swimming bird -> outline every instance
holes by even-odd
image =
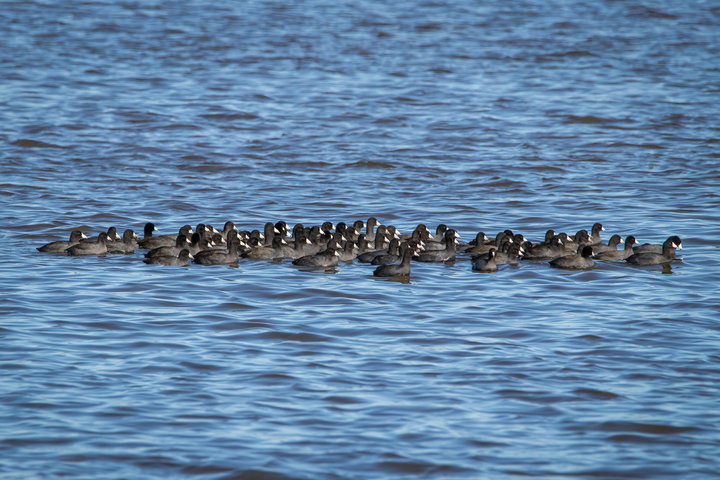
[[[590,233],[586,230],[583,229],[578,231],[575,236],[571,237],[568,236],[564,233],[559,234],[559,236],[563,242],[565,249],[566,253],[572,254],[582,250],[579,248],[581,247],[592,244],[592,239]]]
[[[490,240],[483,231],[479,231],[476,235],[474,239],[467,243],[467,246],[462,250],[467,253],[472,253],[475,248],[479,249],[485,246]],[[481,251],[477,253],[482,253]]]
[[[66,249],[66,254],[73,256],[96,255],[105,255],[107,252],[107,233],[102,231],[94,241],[80,242]]]
[[[606,231],[606,230],[601,223],[596,223],[592,226],[591,231],[590,239],[592,245],[600,244],[601,242],[600,232],[602,231]]]
[[[372,263],[375,257],[381,256],[387,254],[396,255],[398,254],[400,242],[397,238],[393,238],[386,249],[380,249],[368,252],[363,253],[357,256],[357,261],[361,263]],[[382,238],[378,236],[376,240]]]
[[[508,243],[504,250],[500,251],[496,251],[495,262],[498,265],[517,265],[519,256],[524,253],[524,251],[520,243]]]
[[[503,240],[509,237],[506,231],[497,232],[496,238],[492,239],[485,237],[482,242],[477,242],[477,235],[475,240],[475,244],[464,248],[463,252],[476,256],[487,253],[492,248],[498,250],[502,245]],[[480,232],[478,235],[482,234],[484,237],[484,233]]]
[[[280,252],[282,258],[287,258],[296,259],[311,253],[311,242],[305,237],[304,233],[297,232],[294,236],[293,241],[293,245],[282,245]]]
[[[138,238],[135,232],[131,229],[126,229],[124,232],[121,240],[109,241],[106,243],[107,247],[107,252],[111,254],[133,254],[138,247]]]
[[[334,248],[330,248],[313,255],[309,255],[293,260],[293,264],[298,266],[317,267],[324,267],[324,268],[337,266],[340,254],[338,250]]]
[[[149,250],[161,246],[174,246],[176,239],[176,235],[170,235],[154,236],[153,232],[158,230],[153,222],[147,222],[144,228],[144,237],[137,242],[140,249],[145,249]]]
[[[366,223],[366,240],[372,244],[375,240],[376,232],[376,228],[379,224],[377,217],[370,217]]]
[[[447,229],[444,236],[445,240],[445,248],[442,250],[434,250],[421,252],[415,259],[421,262],[445,262],[454,260],[456,257],[456,240],[459,236],[454,229]]]
[[[495,262],[496,252],[496,248],[491,248],[486,255],[479,255],[472,258],[472,270],[479,272],[496,272],[498,269],[497,263]]]
[[[662,253],[663,249],[663,244],[656,244],[646,243],[633,248],[633,253]],[[667,238],[675,244],[677,249],[682,249],[682,242],[679,236],[674,235]]]
[[[287,245],[287,243],[282,236],[270,234],[272,235],[272,240],[270,245],[262,245],[251,249],[242,253],[242,257],[245,258],[259,260],[268,260],[278,258],[282,258],[283,254],[283,247]]]
[[[620,235],[614,233],[608,241],[607,246],[601,243],[593,245],[593,250],[596,257],[599,253],[607,251],[616,250],[619,244],[624,243]]]
[[[400,263],[377,266],[372,275],[380,277],[392,277],[409,276],[411,269],[411,260],[415,251],[409,243],[404,243],[402,249],[402,259]]]
[[[386,253],[375,257],[371,262],[372,265],[387,265],[401,263],[406,247],[409,247],[415,255],[419,254],[423,249],[422,243],[419,240],[411,239],[401,243],[399,246],[397,253]]]
[[[240,241],[238,237],[231,237],[226,251],[215,249],[203,250],[194,255],[194,263],[205,265],[232,265],[237,264],[239,257]]]
[[[61,253],[65,254],[67,249],[72,246],[78,244],[83,239],[88,237],[85,234],[79,230],[73,230],[71,233],[68,241],[54,241],[37,248],[38,251],[46,253]]]
[[[601,260],[615,261],[619,261],[623,260],[627,258],[633,254],[633,245],[637,243],[637,242],[634,236],[631,235],[625,238],[625,245],[624,249],[620,250],[617,249],[613,250],[608,250],[602,251],[596,254],[594,258]]]
[[[178,235],[174,246],[163,246],[154,248],[145,253],[144,257],[149,258],[157,256],[177,256],[181,250],[186,249],[190,250],[192,245],[190,241],[185,235]],[[199,235],[197,237],[199,240]]]
[[[585,245],[582,249],[580,254],[565,255],[554,259],[549,262],[552,267],[568,269],[589,269],[594,266],[594,262],[592,258],[593,251],[593,247],[589,245]]]
[[[682,246],[674,242],[673,237],[669,237],[663,244],[662,249],[662,253],[648,252],[635,253],[624,260],[632,265],[647,266],[662,264],[671,262],[675,257],[676,249],[682,249]]]
[[[560,257],[566,254],[565,248],[560,236],[556,236],[551,239],[548,244],[543,244],[533,245],[526,249],[522,259],[533,260],[549,260]]]
[[[188,260],[193,258],[188,249],[183,249],[176,255],[163,255],[146,258],[142,261],[147,264],[157,264],[169,266],[188,266]]]

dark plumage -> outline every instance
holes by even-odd
[[[646,243],[633,248],[633,253],[662,253],[663,249],[663,244],[654,244]],[[669,237],[666,241],[671,240],[675,244],[677,249],[682,249],[682,242],[680,237],[674,235]]]
[[[601,239],[600,234],[601,231],[605,231],[605,228],[600,223],[596,223],[592,226],[591,231],[590,240],[592,245],[596,245],[601,243]]]
[[[495,272],[499,269],[495,261],[496,253],[495,248],[491,248],[486,255],[479,255],[472,258],[472,270],[479,272]]]
[[[401,262],[405,251],[409,247],[414,255],[420,253],[423,249],[419,241],[415,240],[409,240],[400,244],[397,254],[388,253],[377,256],[371,262],[372,265],[387,265],[396,264]]]
[[[174,246],[163,246],[154,248],[146,253],[144,254],[145,258],[149,258],[159,256],[177,256],[181,250],[186,249],[190,250],[191,243],[185,235],[178,235]]]
[[[339,251],[333,248],[330,248],[313,255],[309,255],[293,260],[293,264],[298,266],[317,267],[333,267],[338,264],[339,256],[340,255]]]
[[[188,266],[188,260],[193,258],[188,249],[184,249],[179,252],[177,256],[173,255],[164,255],[147,258],[143,260],[146,264],[157,264],[171,266]]]
[[[556,236],[550,240],[548,244],[531,245],[525,252],[523,255],[523,259],[532,260],[548,260],[564,256],[566,253],[564,245],[560,237]]]
[[[107,232],[101,232],[98,236],[96,240],[92,241],[80,242],[66,249],[66,253],[72,256],[95,255],[105,255],[107,252]]]
[[[226,251],[219,249],[211,249],[198,252],[194,257],[194,263],[205,265],[236,265],[239,259],[240,240],[236,237],[231,237]]]
[[[669,237],[663,244],[662,249],[662,253],[648,252],[635,253],[624,260],[627,262],[634,265],[645,266],[657,265],[671,262],[675,257],[676,249],[682,249],[682,246],[675,243],[673,237]]]
[[[130,229],[126,229],[121,240],[117,241],[107,241],[107,252],[113,254],[134,254],[135,249],[139,248],[138,243],[138,238],[134,231]]]
[[[442,262],[451,261],[456,258],[456,238],[458,238],[457,232],[453,229],[448,229],[445,233],[445,248],[441,250],[424,251],[417,256],[415,260],[422,262]]]
[[[613,249],[615,250],[606,250],[599,253],[595,255],[595,259],[610,261],[619,261],[623,260],[627,258],[633,254],[633,245],[637,243],[635,237],[631,235],[625,239],[625,248],[621,250]]]
[[[496,265],[517,265],[519,256],[524,252],[521,245],[514,242],[509,244],[504,251],[496,252],[495,261]]]
[[[374,217],[370,217],[366,223],[366,240],[372,244],[375,240],[376,232],[376,228],[379,224],[378,219]]]
[[[607,251],[616,250],[619,244],[623,243],[622,239],[619,234],[614,234],[608,241],[607,246],[601,243],[593,245],[593,250],[596,256],[600,253]]]
[[[593,247],[589,245],[585,245],[582,249],[580,254],[566,255],[554,259],[549,262],[552,267],[568,269],[588,269],[594,267],[594,262],[592,258],[593,251]]]
[[[88,238],[79,230],[75,230],[71,232],[71,233],[68,241],[57,241],[51,242],[47,244],[37,248],[38,251],[46,253],[59,253],[66,254],[66,250],[70,247],[79,243],[84,238]]]
[[[380,277],[388,277],[409,276],[411,268],[411,260],[415,250],[407,243],[404,243],[402,249],[402,258],[400,262],[401,263],[382,265],[374,270],[373,275]]]

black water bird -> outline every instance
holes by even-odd
[[[492,248],[484,255],[479,255],[472,258],[472,270],[479,272],[496,272],[498,269],[497,263],[495,262],[496,252],[496,248]]]
[[[101,232],[96,239],[84,242],[80,242],[66,249],[66,254],[73,256],[96,255],[105,255],[107,252],[107,232]]]
[[[645,252],[635,253],[625,259],[626,262],[634,265],[643,266],[648,266],[668,263],[674,260],[675,258],[676,249],[682,249],[681,244],[676,244],[672,236],[663,243],[661,253],[651,252]]]
[[[111,254],[133,254],[138,247],[139,249],[137,234],[131,229],[126,229],[124,232],[121,240],[109,241],[106,242],[107,252]]]
[[[409,276],[411,269],[411,260],[415,251],[409,243],[404,243],[402,249],[402,258],[400,262],[401,263],[384,265],[379,266],[374,270],[373,275],[380,277],[392,277]]]
[[[170,266],[188,266],[188,260],[193,258],[188,249],[183,249],[176,255],[164,255],[146,258],[142,261],[147,264],[156,264]]]
[[[82,239],[87,238],[83,232],[79,230],[73,230],[70,235],[68,241],[54,241],[37,248],[38,251],[46,253],[59,253],[66,254],[66,250],[70,247],[79,243]]]
[[[616,249],[612,250],[605,250],[598,253],[595,256],[596,259],[610,261],[621,261],[627,258],[633,254],[633,247],[637,242],[634,236],[630,235],[624,241],[625,245],[624,249],[620,250]]]
[[[583,246],[580,254],[565,255],[554,259],[549,262],[552,267],[567,269],[589,269],[594,266],[594,262],[592,258],[593,252],[593,247],[589,245]]]

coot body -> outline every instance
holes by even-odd
[[[582,249],[580,254],[567,255],[554,259],[549,262],[552,267],[567,269],[589,269],[594,266],[594,262],[592,258],[593,251],[593,247],[589,245],[585,245]]]
[[[51,242],[47,244],[37,248],[38,251],[46,253],[60,253],[65,254],[67,249],[72,246],[78,244],[82,239],[87,238],[80,230],[75,230],[71,232],[71,233],[68,241],[57,241]]]
[[[495,262],[496,252],[495,248],[491,248],[486,255],[480,255],[472,258],[472,270],[478,272],[496,272],[498,269],[497,263]]]

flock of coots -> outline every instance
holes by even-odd
[[[617,234],[611,236],[606,244],[601,242],[600,232],[605,230],[600,223],[595,223],[590,231],[580,230],[574,235],[548,230],[543,241],[531,242],[522,235],[505,229],[490,239],[481,231],[467,244],[460,243],[458,231],[443,224],[437,226],[434,233],[421,223],[409,234],[401,234],[393,225],[381,225],[374,216],[366,222],[359,220],[351,224],[327,222],[310,227],[298,223],[290,230],[284,221],[266,223],[263,230],[238,230],[233,222],[227,221],[222,230],[203,224],[182,226],[177,234],[155,235],[155,224],[146,223],[142,239],[129,229],[120,236],[114,226],[89,240],[81,231],[73,230],[68,241],[56,241],[37,248],[39,251],[76,256],[83,255],[132,254],[138,249],[145,250],[144,263],[186,267],[189,261],[203,265],[236,265],[242,259],[291,259],[294,265],[312,268],[332,268],[340,262],[356,262],[376,265],[373,275],[384,277],[408,276],[413,262],[453,262],[458,256],[469,258],[474,272],[496,272],[500,265],[517,265],[519,260],[547,261],[553,267],[568,269],[588,269],[594,266],[595,260],[620,261],[642,266],[666,264],[675,259],[676,250],[683,247],[679,237],[671,236],[662,244],[637,245],[635,237],[631,235],[624,240]]]

